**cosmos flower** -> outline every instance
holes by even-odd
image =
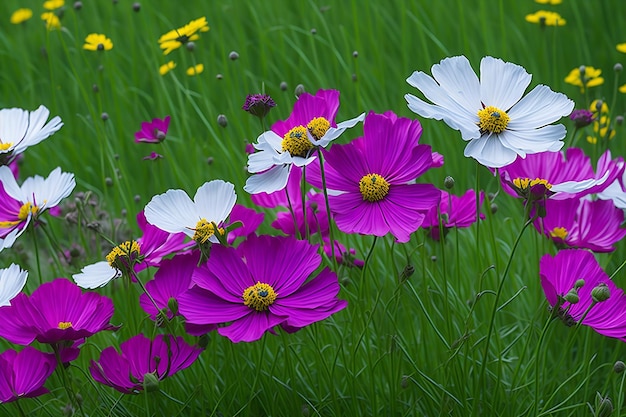
[[[141,130],[135,133],[135,142],[140,143],[159,143],[165,140],[169,125],[170,121],[170,116],[168,115],[163,119],[153,118],[151,122],[141,122]]]
[[[31,9],[27,8],[21,8],[16,10],[11,14],[10,21],[13,24],[20,24],[28,20],[32,17],[33,13]]]
[[[329,200],[330,208],[338,228],[345,233],[358,233],[368,235],[383,236],[391,232],[400,243],[408,242],[411,234],[420,227],[427,213],[439,203],[441,192],[431,184],[417,184],[414,180],[433,166],[433,155],[430,146],[418,144],[423,129],[418,121],[397,117],[393,112],[387,112],[381,115],[370,112],[364,120],[364,136],[344,145],[336,145],[329,151],[324,151],[326,176],[326,185],[329,191]],[[315,186],[321,186],[319,168],[315,164],[310,171],[309,179]]]
[[[439,205],[432,208],[427,214],[421,227],[429,230],[430,236],[436,240],[440,240],[440,227],[439,216],[441,216],[441,222],[444,228],[444,233],[451,228],[465,228],[470,226],[476,222],[476,192],[470,188],[464,195],[460,196],[453,195],[441,189],[441,199]],[[482,207],[484,199],[484,194],[481,190],[479,206]],[[481,213],[479,218],[483,219],[486,217]]]
[[[130,273],[131,267],[135,274],[150,266],[159,266],[163,257],[187,249],[190,245],[185,242],[185,234],[181,233],[172,234],[164,231],[147,222],[143,211],[137,215],[137,222],[144,235],[136,240],[127,241],[117,246],[106,256],[106,260],[84,267],[79,274],[72,275],[74,280],[81,288],[91,289],[103,286],[113,279],[120,277],[124,273]]]
[[[33,398],[50,392],[43,386],[47,379],[54,371],[56,367],[56,360],[53,354],[45,353],[31,347],[27,347],[18,352],[13,349],[0,353],[0,403],[8,403],[23,398]]]
[[[103,330],[113,330],[118,329],[109,322],[114,312],[113,303],[111,299],[93,292],[83,293],[80,288],[70,281],[64,278],[58,278],[52,281],[41,284],[30,296],[20,293],[12,300],[10,306],[0,307],[0,318],[5,323],[0,328],[0,335],[14,344],[27,345],[36,340],[41,343],[50,344],[54,346],[67,341],[76,341],[90,336]]]
[[[590,327],[602,335],[626,341],[626,297],[622,289],[618,288],[601,268],[591,252],[581,249],[560,250],[555,256],[548,254],[543,256],[540,262],[540,277],[543,290],[555,316],[561,319],[566,325],[571,326],[582,319],[582,324]]]
[[[560,246],[589,249],[596,252],[610,252],[615,250],[615,244],[626,236],[626,229],[621,227],[624,217],[624,212],[620,209],[615,207],[611,200],[594,200],[571,198],[563,200],[554,200],[550,199],[545,202],[546,217],[536,219],[534,223],[535,228]]]
[[[199,39],[198,32],[205,32],[209,30],[209,27],[205,16],[200,18],[193,20],[184,26],[174,30],[172,30],[161,36],[158,41],[160,48],[164,50],[164,55],[168,55],[169,53],[183,45],[184,45],[191,41],[195,41]]]
[[[256,152],[248,156],[248,171],[254,175],[249,177],[243,189],[251,194],[264,193],[271,193],[282,189],[286,186],[290,171],[293,165],[300,167],[308,165],[317,158],[313,153],[317,147],[326,147],[346,130],[363,120],[364,114],[352,119],[336,124],[335,119],[339,105],[339,90],[319,90],[315,96],[307,93],[301,94],[295,104],[292,112],[286,120],[277,122],[272,125],[271,130],[261,134],[254,145]]]
[[[152,341],[142,333],[120,344],[119,352],[112,346],[105,348],[102,352],[98,361],[92,360],[89,369],[92,376],[96,381],[112,387],[118,391],[127,394],[136,394],[144,390],[150,391],[158,389],[158,382],[190,366],[198,357],[202,349],[187,344],[182,337],[178,336],[158,334]]]
[[[26,283],[28,275],[28,271],[22,270],[17,264],[11,264],[8,268],[0,269],[0,307],[11,305],[10,301],[22,290]]]
[[[112,41],[103,34],[92,33],[87,36],[85,40],[85,44],[83,45],[83,49],[91,51],[107,51],[112,49],[113,45]]]
[[[170,189],[165,193],[153,197],[144,210],[147,222],[169,233],[184,233],[198,243],[203,244],[208,241],[215,243],[219,242],[214,233],[224,234],[223,226],[236,201],[236,195],[233,184],[220,180],[215,180],[205,183],[198,189],[192,201],[184,190]]]
[[[565,155],[560,152],[546,152],[530,155],[525,158],[519,158],[513,163],[500,169],[501,181],[504,191],[513,196],[527,198],[532,194],[540,198],[547,196],[553,199],[579,198],[591,194],[601,192],[617,179],[621,177],[624,171],[624,162],[622,157],[611,160],[611,154],[608,150],[599,158],[595,173],[590,160],[580,148],[568,148]]]
[[[13,159],[27,148],[37,144],[56,132],[63,126],[60,117],[56,116],[46,123],[50,112],[45,106],[41,105],[35,111],[29,111],[18,108],[10,108],[0,110],[0,165],[6,165]]]
[[[21,186],[18,185],[10,169],[5,166],[0,166],[0,250],[11,247],[17,238],[24,232],[31,221],[35,221],[41,216],[43,212],[58,205],[60,201],[70,195],[75,186],[74,174],[62,173],[60,168],[54,169],[46,179],[39,176],[27,178]]]
[[[604,83],[604,79],[601,75],[602,71],[593,67],[584,65],[577,68],[572,69],[568,75],[565,79],[566,83],[574,85],[580,87],[581,93],[584,93],[587,88],[598,86]]]
[[[225,324],[216,331],[234,342],[250,342],[260,339],[264,333],[280,325],[292,330],[304,327],[321,320],[346,307],[347,303],[336,298],[340,288],[335,273],[326,268],[311,278],[311,274],[318,269],[321,263],[318,247],[307,242],[288,237],[264,236],[257,237],[252,235],[236,248],[216,246],[207,262],[195,270],[192,279],[196,285],[179,297],[179,307],[188,324],[200,325]]]
[[[546,151],[556,151],[561,149],[566,132],[565,126],[550,124],[571,113],[575,103],[562,94],[554,92],[546,85],[539,85],[522,97],[531,80],[531,76],[520,66],[491,57],[483,57],[480,66],[480,79],[476,76],[465,56],[458,56],[445,59],[431,68],[432,77],[420,71],[415,72],[406,80],[409,84],[419,89],[433,105],[410,94],[405,95],[409,108],[420,116],[442,120],[452,128],[460,131],[463,140],[468,141],[464,155],[475,159],[484,166],[495,168],[510,164],[519,156]]]
[[[566,24],[566,20],[558,13],[551,11],[540,10],[536,12],[525,16],[525,21],[538,24],[543,27],[548,26],[563,26]]]

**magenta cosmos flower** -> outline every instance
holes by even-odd
[[[608,150],[599,158],[595,173],[590,160],[580,148],[568,148],[565,155],[560,152],[545,152],[529,155],[524,158],[517,158],[512,164],[499,169],[503,188],[509,195],[527,197],[531,194],[539,197],[546,195],[553,199],[579,198],[589,194],[601,192],[624,173],[624,162],[622,157],[611,160],[611,154]]]
[[[103,330],[113,330],[118,329],[109,322],[114,312],[113,302],[110,298],[92,292],[83,293],[80,288],[70,281],[64,278],[58,278],[53,281],[42,284],[34,291],[30,297],[21,292],[11,302],[11,306],[0,307],[0,319],[4,324],[0,328],[0,335],[14,344],[27,345],[36,340],[41,343],[50,344],[54,346],[62,342],[74,341],[88,337]]]
[[[30,347],[26,347],[19,352],[12,350],[8,350],[0,354],[0,403],[8,403],[23,398],[30,398],[39,396],[49,392],[43,385],[47,379],[54,371],[56,367],[56,360],[54,355],[41,352],[34,348]]]
[[[626,235],[626,229],[620,227],[624,220],[624,212],[620,209],[616,208],[610,200],[591,200],[575,199],[555,200],[550,199],[545,202],[546,217],[536,219],[534,223],[535,228],[559,245],[589,249],[596,252],[610,252],[615,250],[615,244]]]
[[[102,384],[110,386],[120,392],[128,394],[136,394],[146,388],[144,382],[154,383],[174,374],[190,366],[198,357],[202,349],[187,344],[181,336],[175,337],[171,335],[157,335],[153,341],[142,334],[140,334],[120,344],[120,353],[112,346],[107,348],[102,351],[99,361],[92,360],[89,370],[93,378]]]
[[[301,328],[321,320],[346,307],[347,302],[336,298],[340,288],[335,273],[326,268],[309,280],[311,274],[320,266],[321,260],[317,246],[290,237],[256,236],[252,235],[235,249],[231,247],[214,246],[209,260],[195,271],[193,277],[194,286],[179,298],[180,313],[193,325],[229,324],[218,329],[219,333],[235,342],[250,342],[260,339],[265,332],[279,325],[292,329]]]
[[[444,233],[447,229],[455,227],[460,228],[465,228],[470,226],[476,222],[476,192],[470,188],[463,196],[458,196],[450,194],[443,190],[440,190],[441,194],[441,198],[439,206],[433,207],[427,214],[421,227],[429,230],[431,237],[436,240],[440,240],[440,225],[439,216],[441,216],[441,223],[444,227]],[[482,207],[484,198],[484,194],[481,190],[480,195],[480,207]],[[484,219],[485,215],[481,213],[479,218]]]
[[[163,119],[155,118],[150,122],[141,122],[141,130],[135,133],[135,142],[140,143],[159,143],[165,140],[166,136],[169,126],[170,120],[170,116],[167,116]]]
[[[606,336],[626,341],[626,297],[622,289],[616,287],[599,265],[591,252],[581,249],[562,250],[555,256],[548,254],[544,255],[540,262],[540,272],[541,284],[550,306],[557,309],[554,313],[568,325],[572,325],[582,319],[582,324],[592,327],[596,332]],[[578,297],[578,303],[572,303],[565,298],[574,301]],[[577,296],[572,299],[572,293]]]
[[[308,165],[316,159],[314,152],[318,147],[326,147],[347,129],[354,126],[363,119],[364,114],[352,119],[336,124],[335,119],[339,105],[339,90],[319,90],[315,96],[307,93],[300,95],[294,106],[292,113],[286,120],[276,122],[269,131],[263,133],[254,145],[256,152],[248,156],[248,171],[253,174],[246,182],[244,190],[250,194],[269,193],[282,189],[286,186],[290,171],[294,165],[300,167]]]
[[[433,155],[430,146],[417,143],[423,130],[419,122],[404,118],[399,118],[392,112],[377,114],[370,112],[364,121],[364,136],[355,140],[348,144],[335,146],[329,151],[324,153],[326,161],[326,184],[330,194],[329,199],[330,208],[339,229],[347,233],[358,233],[368,235],[383,236],[389,233],[393,234],[400,243],[408,242],[411,234],[421,226],[426,214],[440,202],[440,191],[431,184],[416,184],[414,180],[433,166]],[[312,167],[310,177],[315,185],[321,186],[319,167]]]

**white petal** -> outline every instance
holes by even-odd
[[[464,156],[474,158],[481,164],[490,168],[498,168],[512,163],[516,158],[518,154],[514,151],[502,145],[502,144],[496,135],[490,134],[492,135],[485,135],[479,139],[476,139],[469,142],[464,151]]]
[[[248,172],[253,173],[262,172],[270,168],[275,165],[275,160],[276,152],[272,149],[265,149],[248,155],[248,162],[247,166]]]
[[[176,189],[170,189],[166,193],[154,196],[146,206],[144,212],[147,222],[166,232],[173,233],[185,232],[188,236],[193,236],[193,231],[189,229],[196,226],[197,223],[201,218],[197,212],[196,207],[185,191]]]
[[[365,117],[365,112],[355,118],[338,123],[336,128],[330,127],[323,137],[314,143],[318,146],[325,147],[332,141],[339,137],[345,130],[354,126],[358,123],[363,121]]]
[[[566,128],[562,125],[548,125],[538,129],[515,131],[507,129],[501,133],[497,135],[504,146],[516,151],[522,156],[526,154],[532,154],[547,151],[559,151],[565,143],[561,140],[566,136]]]
[[[23,203],[27,201],[27,197],[22,191],[21,187],[17,183],[13,174],[11,170],[8,166],[0,166],[0,181],[6,193],[15,200]]]
[[[282,138],[272,131],[265,131],[259,138],[259,142],[264,142],[268,144],[278,153],[282,153],[282,142],[283,138]]]
[[[282,189],[286,186],[289,176],[291,165],[280,165],[274,167],[267,171],[262,173],[253,175],[248,178],[244,187],[244,190],[250,194],[257,194],[262,192],[271,193]]]
[[[604,200],[612,200],[616,207],[622,209],[626,209],[626,193],[622,188],[618,180],[616,180],[608,187],[600,193],[596,194],[598,198]]]
[[[568,181],[558,184],[554,184],[551,189],[551,191],[556,192],[562,192],[572,194],[578,193],[586,190],[597,185],[602,185],[608,178],[610,174],[610,171],[607,171],[602,177],[598,179],[594,179],[594,178],[581,181]]]
[[[430,104],[410,94],[406,94],[405,99],[410,110],[423,117],[438,120],[442,120],[450,127],[461,132],[461,135],[464,140],[472,140],[480,137],[481,133],[477,124],[479,120],[477,114],[478,108],[473,114],[457,107],[454,111],[441,106]]]
[[[105,285],[112,280],[121,276],[121,272],[116,269],[111,267],[106,261],[102,261],[87,266],[82,269],[81,273],[73,275],[73,279],[79,287],[87,289],[92,289],[104,286]]]
[[[233,184],[220,180],[213,180],[202,185],[197,191],[194,197],[194,201],[196,205],[196,211],[209,222],[213,221],[218,224],[226,219],[230,213],[236,201],[236,195]]]
[[[10,233],[2,239],[0,237],[0,251],[7,248],[10,248],[21,234],[23,234],[31,220],[32,216],[29,215],[23,228],[19,229],[15,229]]]
[[[28,127],[29,120],[28,119],[29,113],[23,109],[15,108],[8,109],[4,109],[0,110],[0,143],[11,143],[14,145],[8,150],[11,150],[25,137]]]
[[[516,103],[520,100],[531,81],[532,76],[521,66],[492,57],[485,57],[481,60],[480,69],[480,95],[482,102],[485,106],[495,106],[502,110],[507,111]]]
[[[38,109],[30,113],[28,129],[24,137],[14,149],[14,153],[21,153],[28,147],[39,143],[57,131],[63,126],[60,117],[56,116],[43,126],[49,115],[49,111],[45,106],[41,105]]]
[[[307,165],[311,163],[317,159],[317,154],[313,154],[313,155],[307,158],[297,157],[293,157],[292,159],[292,163],[298,167],[302,167]]]
[[[520,101],[512,107],[508,114],[511,119],[507,126],[507,129],[515,130],[522,129],[531,129],[547,125],[556,121],[563,117],[568,116],[572,111],[574,107],[574,102],[561,93],[557,93],[553,91],[548,87],[544,85],[538,85]]]
[[[31,177],[27,178],[22,185],[22,192],[26,195],[26,200],[44,210],[55,206],[59,204],[61,200],[69,196],[75,187],[75,179],[73,174],[61,172],[60,167],[56,167],[46,179],[39,176]]]
[[[17,264],[11,264],[7,269],[0,269],[0,306],[6,306],[10,305],[10,301],[21,291],[25,285],[29,271],[22,270]]]

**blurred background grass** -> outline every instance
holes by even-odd
[[[587,107],[593,97],[613,102],[614,64],[624,59],[614,46],[626,40],[623,23],[626,7],[624,0],[567,1],[555,7],[528,1],[448,0],[434,1],[224,1],[144,2],[136,13],[130,1],[85,1],[79,11],[68,1],[60,13],[63,29],[47,32],[40,19],[41,2],[4,0],[0,6],[0,106],[34,109],[42,103],[65,122],[60,132],[25,153],[20,176],[45,175],[57,166],[77,176],[77,191],[90,191],[99,197],[99,207],[137,233],[134,217],[154,195],[171,188],[182,188],[192,195],[204,181],[219,178],[235,183],[239,203],[252,206],[242,187],[246,180],[244,147],[261,133],[259,122],[241,109],[247,94],[266,92],[279,104],[269,115],[268,123],[288,117],[295,99],[294,88],[300,83],[310,92],[331,88],[341,90],[340,122],[366,111],[393,111],[405,117],[417,118],[407,109],[403,94],[416,92],[404,81],[415,69],[430,73],[430,66],[448,56],[465,54],[477,71],[481,57],[491,55],[522,65],[533,75],[532,86],[543,83],[575,100],[578,108]],[[407,245],[394,245],[391,239],[379,239],[365,277],[356,269],[339,270],[349,308],[291,336],[267,337],[260,343],[234,345],[214,334],[200,363],[162,384],[163,390],[184,405],[162,395],[125,399],[113,407],[119,396],[94,384],[81,387],[96,415],[157,415],[165,409],[169,415],[523,415],[535,398],[535,382],[547,415],[581,415],[597,391],[621,397],[620,377],[611,373],[612,363],[623,356],[623,343],[603,338],[584,327],[574,331],[558,324],[550,328],[539,377],[534,372],[536,342],[547,317],[545,300],[538,279],[538,259],[553,247],[530,230],[523,236],[501,302],[512,301],[500,310],[485,381],[478,381],[493,293],[524,218],[519,203],[502,194],[494,200],[499,209],[477,228],[450,232],[444,245],[419,236]],[[462,156],[464,144],[457,132],[434,120],[420,120],[425,128],[421,141],[445,156],[446,164],[422,178],[442,188],[445,175],[456,178],[456,195],[479,183],[486,192],[495,193],[500,189],[494,176]],[[116,300],[116,320],[128,325],[116,335],[98,335],[84,348],[78,363],[84,365],[103,348],[151,326],[118,284],[101,290]],[[205,15],[211,28],[196,41],[194,52],[181,48],[164,57],[156,41],[160,35]],[[606,82],[583,98],[578,88],[564,83],[565,75],[582,64],[601,68]],[[143,121],[170,115],[172,119],[166,141],[159,145],[135,144],[133,135]],[[563,27],[544,27],[524,21],[526,15],[540,9],[555,10],[568,22]],[[85,36],[92,32],[105,34],[115,43],[111,51],[93,52],[82,50]],[[41,416],[64,405],[61,385],[48,384],[57,395],[32,401]],[[340,238],[363,259],[372,245],[372,237],[344,236]],[[52,262],[29,284],[78,271]],[[10,25],[8,17],[18,7],[32,7],[35,17],[21,25]],[[626,255],[622,243],[615,254],[597,256],[611,274]],[[81,242],[57,219],[49,221],[65,245]],[[612,143],[613,155],[624,155],[623,135],[620,131]],[[410,263],[417,271],[409,281],[399,282],[399,273]],[[202,62],[205,71],[191,78],[185,74],[186,67]],[[98,260],[100,248],[88,247],[85,264]],[[158,67],[173,59],[178,66],[163,77]],[[624,96],[618,96],[612,115],[624,114]],[[346,142],[359,135],[360,127],[348,131],[339,141]],[[165,156],[157,161],[141,160],[153,150]],[[33,251],[27,235],[20,244],[27,255]],[[1,263],[8,263],[17,256],[5,249]],[[217,124],[220,113],[229,119],[226,128]],[[616,277],[618,286],[626,286],[623,274]]]

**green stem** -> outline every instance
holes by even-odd
[[[320,148],[318,148],[318,159],[320,164],[320,168],[321,178],[326,210],[327,214],[329,231],[329,236],[331,248],[331,254],[333,265],[334,272],[338,271],[338,266],[335,254],[335,248],[334,231],[331,214],[326,183],[325,173],[322,153]]]
[[[14,402],[19,412],[19,415],[22,417],[26,417],[27,415],[21,406],[19,402],[19,400],[18,400]]]
[[[540,351],[541,347],[549,326],[553,320],[554,316],[554,311],[559,308],[558,305],[555,305],[553,312],[548,319],[545,324],[536,347],[534,356],[535,360],[535,378],[534,401],[532,411],[529,415],[537,415],[536,412],[538,407],[539,397],[539,370],[541,362]]]
[[[301,201],[302,209],[303,223],[305,231],[305,239],[309,242],[310,232],[308,225],[307,217],[306,198],[306,166],[302,166],[301,187],[300,185],[301,193]]]

